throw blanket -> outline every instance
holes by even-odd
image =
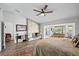
[[[33,56],[72,56],[72,55],[75,55],[74,54],[66,50],[66,47],[69,47],[69,45],[64,40],[53,40],[53,39],[41,40],[37,42],[33,50]],[[65,49],[64,49],[65,48]]]

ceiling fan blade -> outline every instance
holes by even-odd
[[[47,9],[48,5],[45,5],[44,10]]]
[[[33,10],[37,12],[41,12],[41,11],[34,9]]]
[[[41,13],[40,13],[35,16],[37,16],[41,15]]]
[[[48,12],[43,12],[46,13],[53,13],[53,11],[46,11]]]
[[[45,12],[43,11],[45,10],[41,9],[42,12]]]

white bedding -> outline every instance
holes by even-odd
[[[76,50],[74,46],[73,48],[72,42],[65,39],[62,40],[54,39],[55,38],[51,39],[41,40],[37,42],[34,48],[33,53],[34,56],[71,56],[76,54],[74,53]],[[72,51],[73,51],[73,52],[72,53]]]

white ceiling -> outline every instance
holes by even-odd
[[[46,3],[48,6],[48,10],[53,10],[54,12],[49,14],[46,16],[37,16],[35,15],[39,13],[32,10],[35,9],[39,9],[44,8],[42,7],[46,4],[44,3],[45,4],[41,3],[5,3],[1,4],[0,2],[0,7],[4,9],[4,11],[11,13],[15,13],[15,14],[23,17],[24,18],[30,18],[34,20],[35,21],[39,22],[40,23],[44,23],[49,21],[56,20],[69,17],[74,16],[75,16],[79,15],[79,4],[77,3]],[[20,12],[21,13],[17,13],[16,10],[19,10]]]

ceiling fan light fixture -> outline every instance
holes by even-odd
[[[42,13],[41,12],[41,16],[44,16],[46,14]]]
[[[45,5],[44,8],[41,9],[41,11],[34,9],[34,11],[39,12],[37,15],[37,16],[42,15],[40,16],[45,16],[49,13],[52,13],[54,11],[47,11],[47,9],[48,5]]]

